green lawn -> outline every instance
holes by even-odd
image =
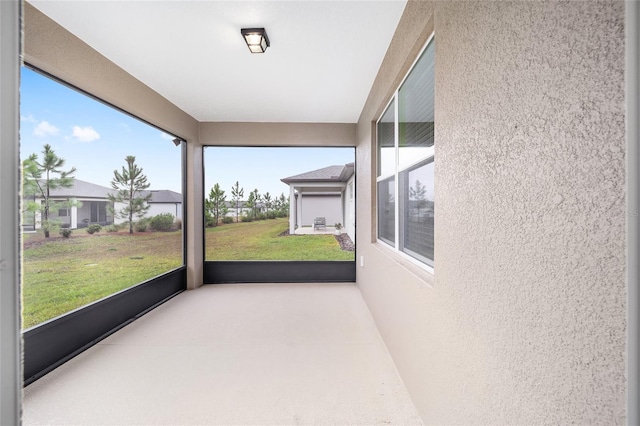
[[[81,230],[75,230],[69,239],[55,238],[45,241],[41,233],[24,235],[22,296],[23,300],[23,328],[28,328],[178,267],[182,265],[182,232],[137,233],[133,235],[126,233],[102,233],[90,235]]]
[[[182,232],[147,232],[130,235],[126,232],[89,234],[82,230],[74,230],[69,240],[56,236],[46,241],[41,232],[23,235],[23,328],[28,328],[154,277],[182,265]],[[206,260],[354,260],[354,252],[342,251],[334,235],[278,236],[289,227],[287,218],[254,222],[226,224],[206,230]]]
[[[226,224],[206,229],[206,260],[333,260],[354,261],[354,252],[343,251],[333,235],[307,235],[279,236],[282,232],[287,230],[289,225],[287,217],[253,222]]]

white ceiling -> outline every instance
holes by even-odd
[[[75,1],[35,0],[30,3],[135,77],[143,82],[199,121],[314,122],[353,123],[357,121],[404,8],[406,1],[119,1]],[[240,29],[248,27],[265,27],[272,45],[264,54],[250,54],[240,34]]]

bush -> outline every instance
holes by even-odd
[[[233,217],[225,216],[222,219],[222,223],[227,224],[233,223],[234,222]]]
[[[118,231],[118,227],[115,225],[110,225],[106,227],[105,228],[106,232],[113,233],[111,232],[116,232]]]
[[[163,213],[153,217],[150,222],[150,227],[155,230],[165,232],[171,231],[174,221],[174,216],[169,213]]]
[[[276,213],[277,212],[271,211],[267,213],[267,218],[270,219],[276,219],[277,216]]]
[[[264,220],[266,219],[266,215],[263,213],[258,213],[256,216],[256,220]]]
[[[93,234],[100,231],[102,228],[103,227],[99,224],[92,224],[88,226],[86,230],[89,234]]]
[[[252,222],[253,220],[253,218],[249,216],[245,215],[244,214],[241,218],[241,222]]]
[[[62,227],[59,232],[61,236],[65,238],[69,238],[72,232],[72,231],[70,228],[66,227]]]
[[[148,218],[144,218],[137,221],[134,225],[134,230],[137,232],[146,232],[147,229],[149,225],[150,219]]]

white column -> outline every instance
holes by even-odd
[[[296,209],[295,202],[296,204],[295,193],[295,189],[293,185],[290,185],[289,209],[289,232],[292,236],[295,232]]]
[[[341,211],[342,220],[341,222],[345,233],[347,230],[347,221],[346,210],[347,212],[346,205],[346,198],[345,196],[346,188],[343,188],[340,194],[341,196],[341,205],[342,213]]]
[[[71,218],[70,227],[72,229],[77,229],[77,207],[76,205],[72,205],[70,211],[70,220]]]
[[[303,227],[302,218],[302,200],[303,196],[301,188],[298,192],[297,202],[296,211],[296,217],[297,217],[296,221],[299,228]]]

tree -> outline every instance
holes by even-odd
[[[253,217],[255,220],[255,214],[256,200],[254,191],[251,191],[246,202],[246,207],[250,209]]]
[[[286,196],[282,192],[279,198],[280,206],[280,213],[281,217],[287,217],[289,214],[289,201]]]
[[[152,194],[143,195],[142,191],[146,190],[150,185],[147,180],[142,168],[135,164],[135,156],[127,156],[125,159],[127,166],[123,166],[121,173],[114,169],[114,177],[111,183],[112,188],[117,191],[116,195],[111,194],[107,195],[114,204],[110,209],[115,216],[119,218],[127,219],[129,226],[129,233],[133,235],[133,216],[140,218],[148,211],[149,207],[148,202],[150,201]],[[115,211],[115,203],[121,203],[125,205],[119,210]]]
[[[266,213],[268,214],[270,209],[272,206],[272,200],[271,196],[269,192],[266,192],[263,197],[265,203]]]
[[[410,186],[409,191],[410,200],[415,200],[417,201],[416,205],[417,209],[417,216],[420,217],[420,208],[426,205],[426,186],[422,185],[420,181],[416,180],[415,184],[415,188]]]
[[[242,198],[244,194],[244,189],[239,187],[239,183],[237,180],[235,184],[232,188],[231,191],[232,198],[236,206],[236,222],[240,221],[239,220],[239,203]]]
[[[217,182],[211,190],[210,189],[209,198],[205,201],[205,206],[208,212],[213,216],[214,220],[214,226],[217,226],[220,216],[221,216],[227,213],[222,211],[226,210],[225,204],[226,200],[225,191],[221,189]]]
[[[252,196],[253,194],[253,202],[252,206],[248,206],[252,209],[254,220],[257,216],[257,215],[259,208],[259,204],[261,201],[261,197],[257,188],[255,189],[251,193]]]
[[[65,164],[65,160],[57,156],[49,144],[44,144],[42,154],[42,161],[38,161],[38,154],[33,154],[26,159],[23,163],[24,189],[26,195],[40,195],[43,201],[41,206],[31,205],[27,208],[33,211],[39,209],[42,213],[42,226],[45,238],[49,238],[51,229],[53,224],[50,218],[50,209],[54,205],[62,207],[62,203],[57,202],[53,203],[50,199],[50,194],[51,190],[59,188],[70,188],[73,184],[74,177],[72,175],[76,172],[76,168],[74,167],[67,171],[62,170]]]

